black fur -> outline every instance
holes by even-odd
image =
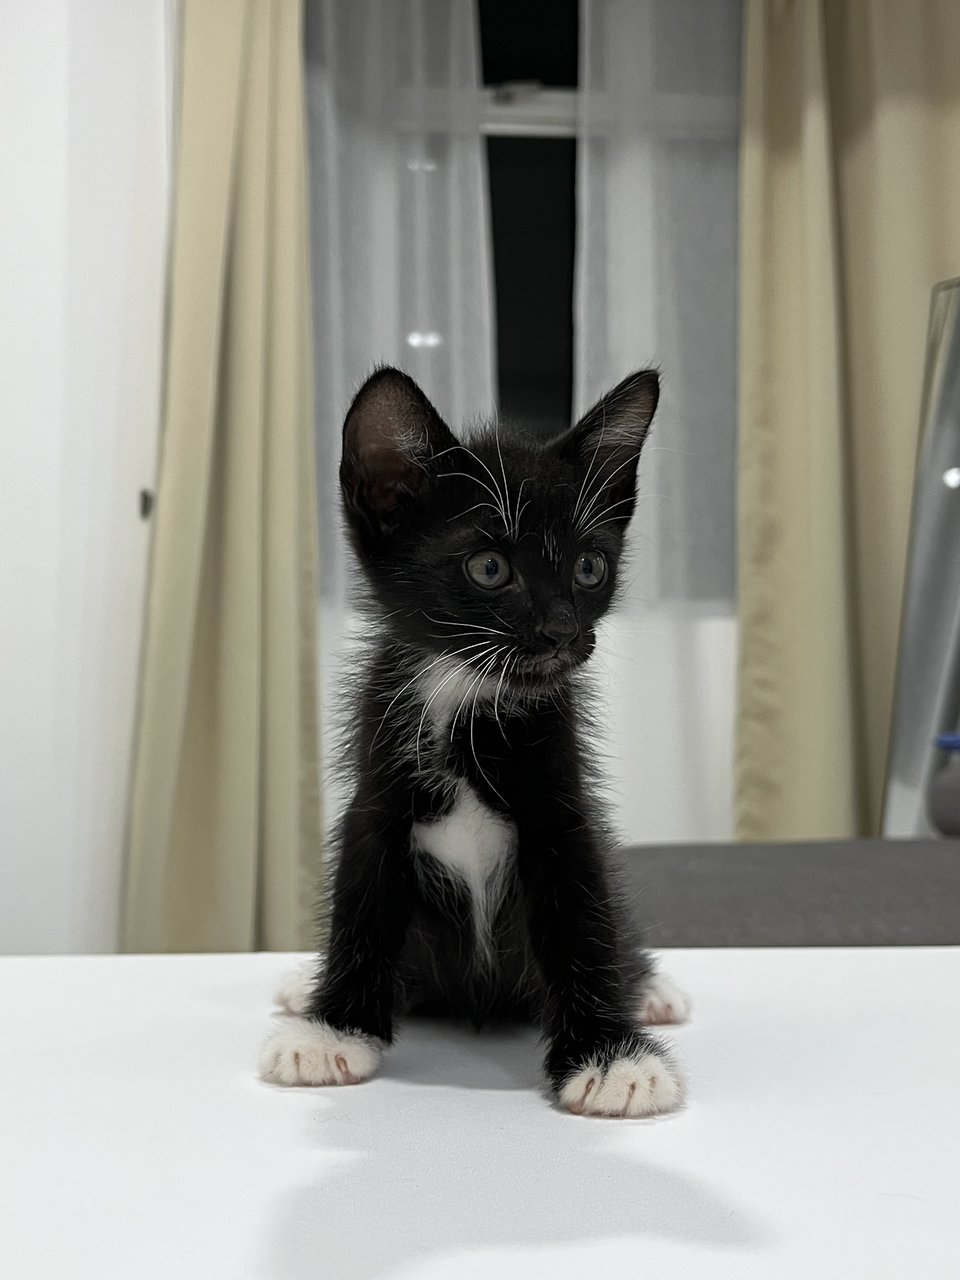
[[[339,829],[328,956],[308,1013],[337,1027],[392,1042],[398,1012],[421,1010],[481,1024],[494,1020],[534,1019],[547,1042],[546,1070],[554,1089],[583,1064],[659,1046],[637,1022],[638,989],[651,971],[615,890],[609,856],[612,848],[583,731],[592,696],[578,669],[594,649],[594,626],[615,598],[625,528],[633,511],[638,457],[658,399],[657,375],[649,370],[629,377],[561,438],[545,446],[487,428],[460,445],[414,382],[394,369],[380,369],[360,390],[345,420],[341,483],[348,530],[367,581],[373,636],[349,712],[353,798]],[[487,938],[478,937],[466,884],[411,843],[412,826],[446,814],[462,778],[493,813],[513,823],[515,837]],[[497,590],[478,585],[466,574],[465,560],[477,551],[507,556],[515,577]],[[425,701],[443,679],[467,695],[451,704],[452,717],[435,722]],[[573,570],[583,552],[605,557],[606,577],[598,586],[577,585]]]

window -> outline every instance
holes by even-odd
[[[578,0],[517,4],[507,0],[479,0],[479,13],[484,87],[484,119],[489,180],[497,342],[498,404],[502,419],[522,422],[540,436],[554,434],[571,420],[573,390],[573,304],[575,228],[575,93],[578,69]]]

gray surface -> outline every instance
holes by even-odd
[[[628,890],[651,947],[960,945],[960,841],[877,841],[841,843],[632,847],[624,851]]]

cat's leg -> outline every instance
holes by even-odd
[[[558,1104],[577,1114],[630,1117],[644,1117],[673,1110],[683,1102],[683,1081],[666,1044],[638,1025],[634,991],[630,987],[625,948],[629,945],[618,902],[610,886],[601,854],[584,826],[552,822],[546,830],[541,819],[536,830],[521,831],[517,862],[526,903],[532,948],[547,991],[543,1022],[548,1045],[545,1067]]]
[[[383,824],[383,815],[355,802],[345,819],[334,894],[331,934],[324,971],[297,1015],[280,1020],[260,1051],[260,1074],[266,1080],[285,1085],[337,1085],[358,1083],[373,1075],[384,1047],[392,1042],[398,963],[410,916],[410,880],[407,836],[401,829]],[[304,992],[294,989],[293,998],[299,1004]]]

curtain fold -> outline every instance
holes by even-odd
[[[741,134],[738,575],[740,642],[735,808],[738,835],[748,841],[876,834],[880,821],[916,445],[930,288],[960,270],[960,84],[954,57],[960,42],[960,6],[949,0],[746,0],[744,98]]]
[[[179,131],[168,309],[165,403],[123,903],[123,946],[136,951],[290,949],[312,945],[312,883],[319,875],[320,834],[316,688],[317,539],[312,434],[312,356],[300,0],[185,0],[182,8]]]

